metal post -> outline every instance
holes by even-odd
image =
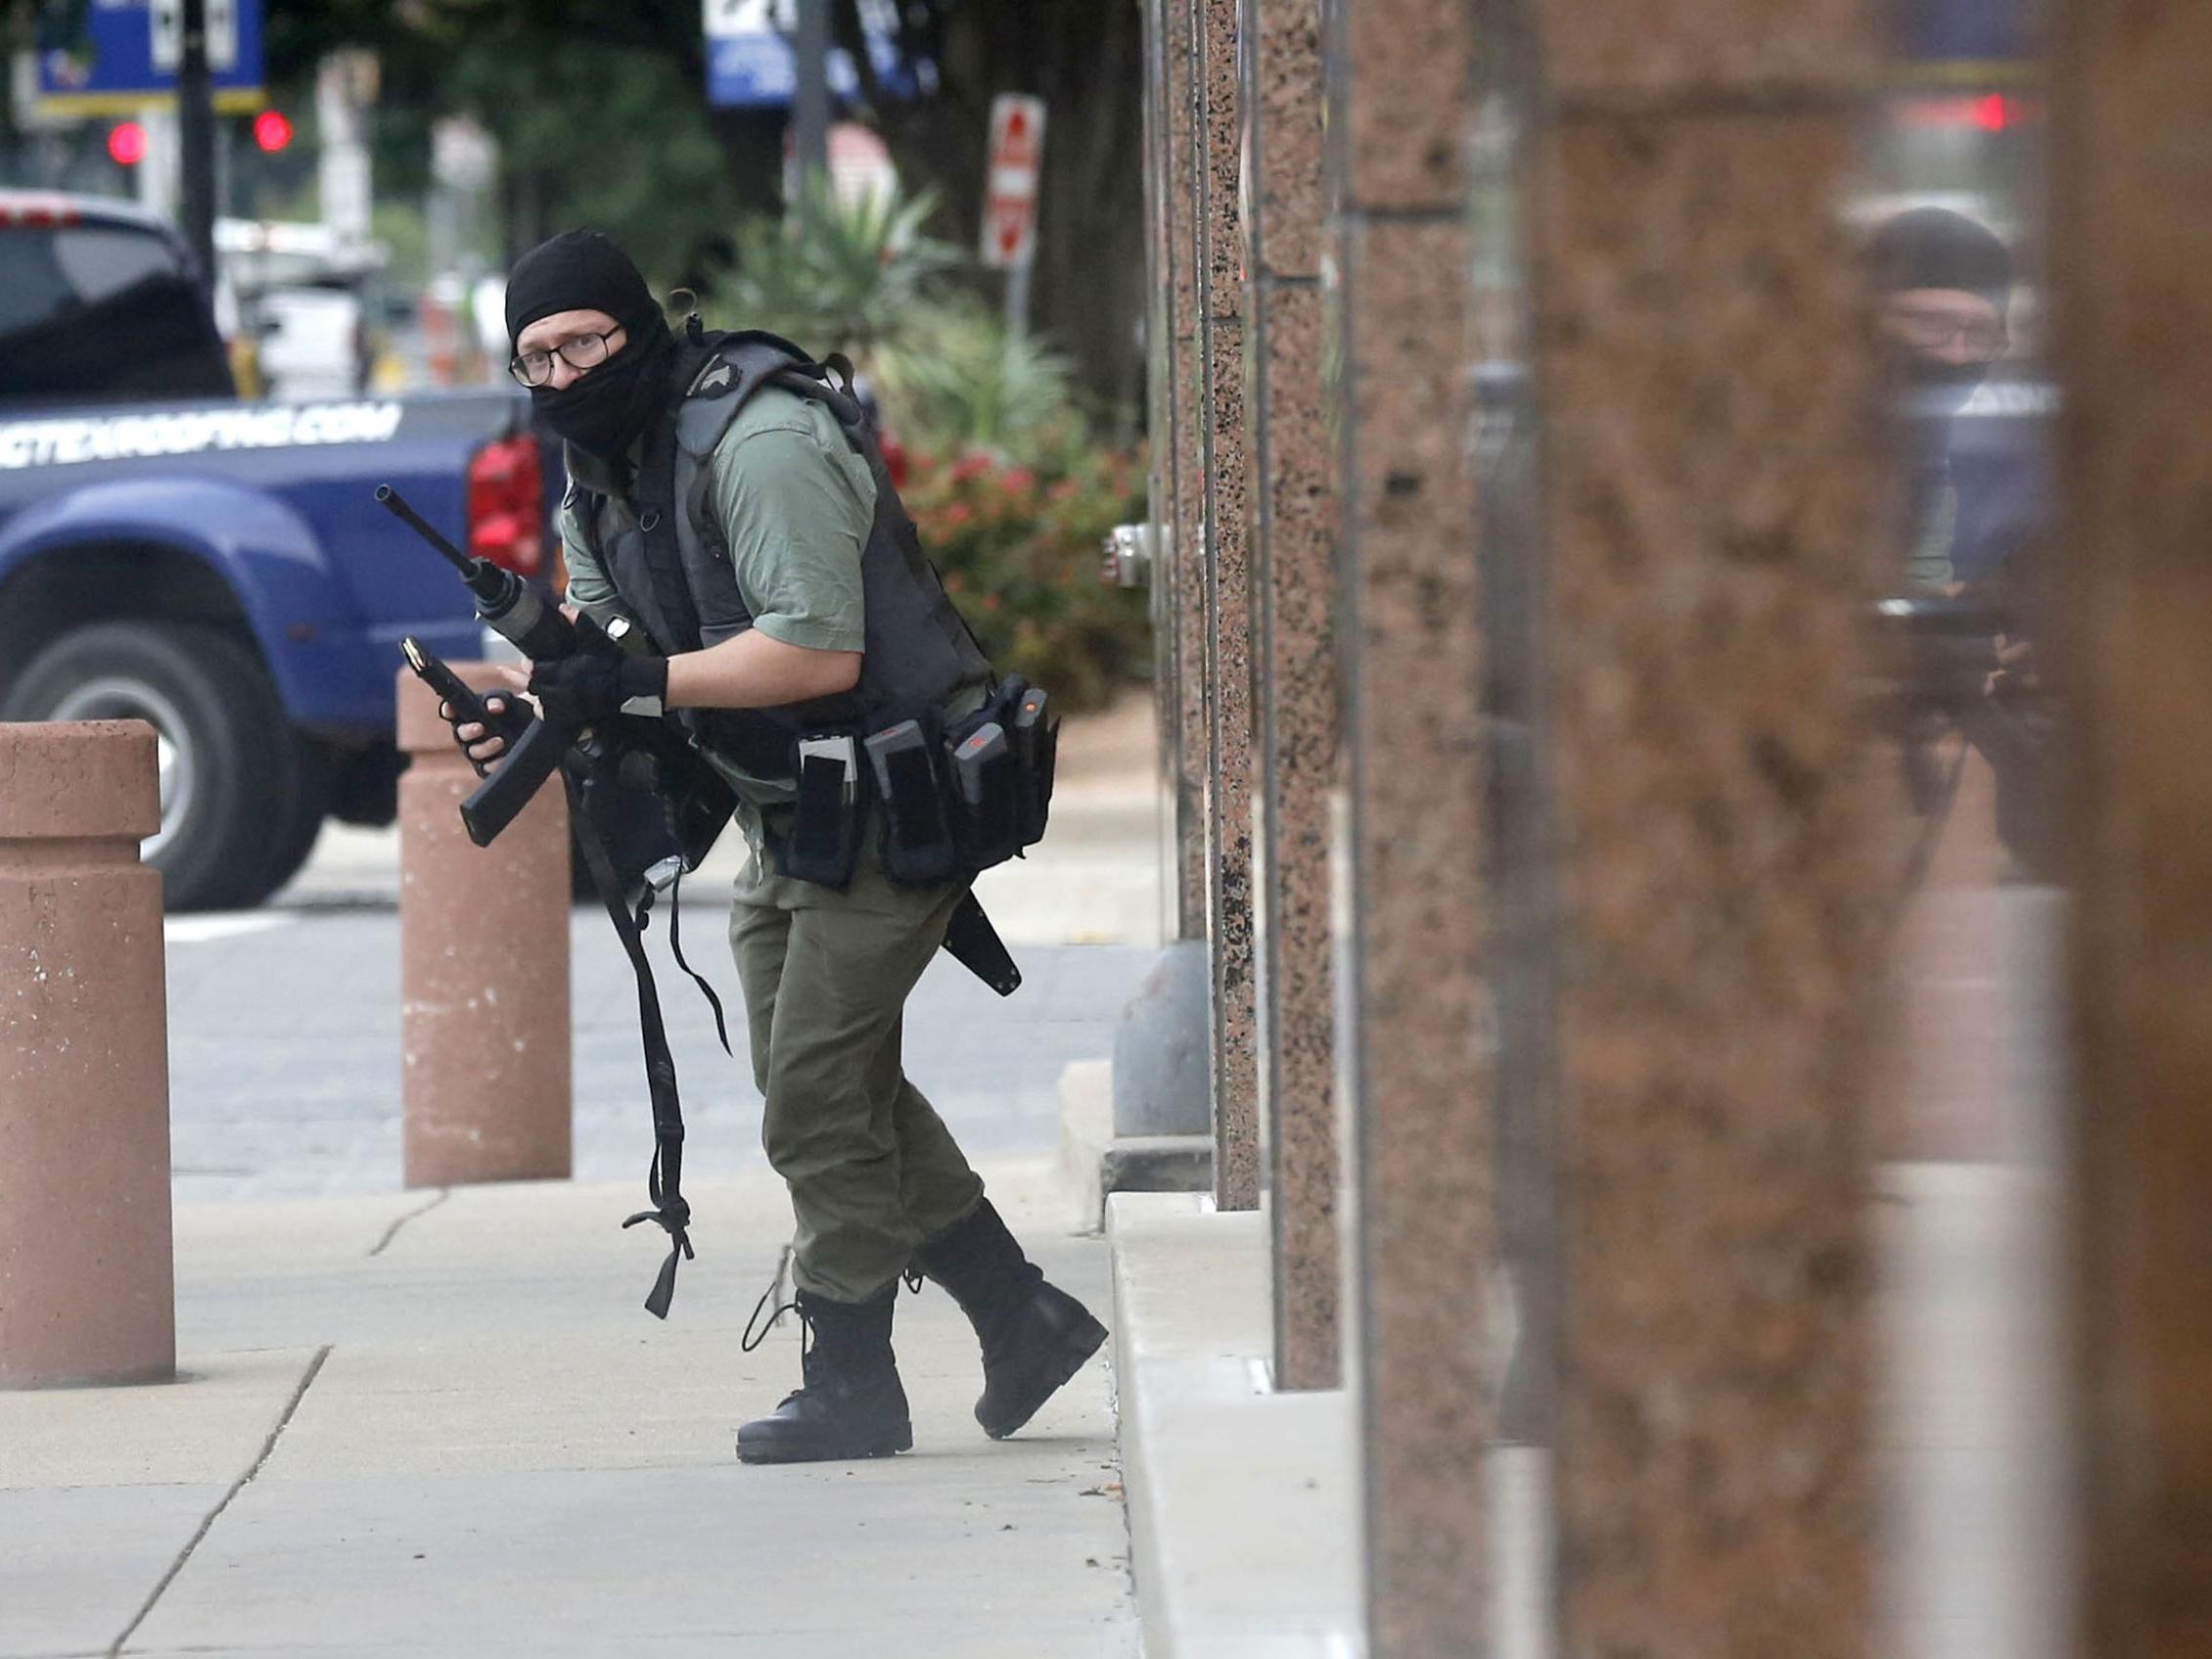
[[[826,175],[828,163],[828,129],[830,116],[827,64],[829,45],[828,0],[798,0],[798,23],[795,42],[796,83],[792,113],[794,175],[802,187],[809,175]]]
[[[215,275],[213,237],[214,207],[214,126],[210,66],[207,47],[207,0],[183,0],[180,58],[176,85],[180,153],[179,201],[181,231],[198,259],[203,276],[212,286]]]
[[[1009,332],[1018,337],[1027,334],[1029,321],[1031,279],[1034,259],[1024,258],[1009,268],[1006,295],[1006,313]]]

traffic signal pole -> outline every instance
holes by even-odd
[[[213,229],[215,209],[214,123],[211,77],[207,40],[207,0],[182,0],[181,47],[176,85],[179,149],[179,225],[211,290],[215,279]]]

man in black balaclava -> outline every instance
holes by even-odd
[[[650,642],[652,655],[577,653],[507,676],[567,723],[618,730],[622,717],[677,714],[735,792],[753,857],[732,895],[731,932],[763,1110],[762,1144],[793,1194],[795,1307],[809,1329],[802,1389],[737,1434],[745,1462],[847,1459],[905,1451],[912,1429],[890,1340],[899,1276],[914,1268],[949,1290],[983,1342],[985,1388],[975,1415],[993,1438],[1015,1433],[1104,1341],[1104,1327],[1027,1261],[945,1125],[900,1068],[902,1006],[967,895],[970,871],[937,863],[894,878],[879,836],[885,816],[861,783],[859,739],[911,721],[935,735],[956,720],[981,721],[993,676],[919,550],[863,415],[785,344],[763,336],[673,336],[636,265],[604,235],[580,229],[554,237],[516,263],[505,296],[513,364],[542,422],[565,438],[569,484],[559,521],[572,605],[604,624],[622,618]],[[468,723],[455,733],[479,761],[497,756],[502,742]],[[806,818],[801,816],[799,755],[811,751]],[[925,762],[900,788],[933,778]]]
[[[1877,320],[1884,340],[1896,350],[1904,378],[1920,386],[1948,389],[1954,395],[1953,413],[2008,345],[2006,321],[2013,279],[2011,258],[2003,242],[1990,230],[1959,212],[1925,207],[1899,213],[1880,225],[1867,248],[1881,303]]]
[[[2027,636],[2036,597],[2028,562],[2040,530],[2040,491],[2033,457],[1986,444],[1963,456],[1957,441],[1956,419],[2008,346],[2013,263],[2003,242],[1988,228],[1958,212],[1925,207],[1899,213],[1878,226],[1866,249],[1876,295],[1876,328],[1887,360],[1905,476],[1904,572],[1907,587],[1969,600],[2005,621],[1997,639],[1927,640],[1907,701],[1909,773],[1916,800],[1931,805],[1946,794],[1935,769],[1935,739],[1956,726],[1987,757],[1996,774],[1998,828],[2018,868],[2031,869],[2044,859],[2048,840],[2042,788],[2047,721]]]
[[[1867,250],[1877,297],[1876,327],[1887,359],[1908,470],[1907,580],[1917,587],[1947,588],[1958,580],[1954,552],[1959,506],[1951,472],[1951,423],[2008,345],[2006,321],[2012,279],[2010,256],[1995,234],[1962,214],[1926,207],[1897,214],[1877,228]]]
[[[505,299],[507,330],[515,346],[518,379],[530,388],[535,412],[550,429],[584,452],[605,461],[617,461],[643,433],[647,422],[668,401],[675,343],[660,305],[629,256],[601,233],[579,229],[563,233],[525,254],[510,274]]]

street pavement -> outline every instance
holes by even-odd
[[[991,1443],[971,1419],[981,1372],[972,1332],[936,1287],[900,1299],[897,1341],[917,1437],[910,1454],[858,1465],[750,1469],[734,1461],[734,1429],[798,1384],[800,1332],[789,1318],[751,1356],[739,1336],[792,1231],[788,1201],[758,1148],[760,1104],[745,1060],[720,1053],[704,1001],[668,966],[660,976],[690,1123],[686,1173],[697,1247],[665,1325],[640,1307],[663,1254],[657,1230],[619,1227],[642,1203],[651,1141],[628,968],[602,915],[577,908],[573,933],[576,1180],[422,1191],[400,1187],[397,847],[390,832],[329,830],[301,878],[263,910],[167,922],[179,1379],[158,1387],[0,1393],[0,1659],[102,1655],[704,1655],[796,1659],[1085,1659],[1135,1652],[1110,1381],[1102,1356],[1011,1442]],[[971,1153],[1007,1220],[1052,1277],[1103,1312],[1110,1302],[1104,1244],[1061,1233],[1055,1083],[1067,1060],[1101,1057],[1159,940],[1149,710],[1140,702],[1069,730],[1053,834],[1032,859],[985,877],[986,899],[1025,972],[1025,989],[1003,1001],[941,957],[908,1005],[906,1065]],[[734,856],[725,847],[688,886],[686,951],[737,1007],[721,927]]]
[[[400,1167],[398,924],[388,909],[280,911],[237,920],[258,924],[250,931],[173,934],[168,947],[173,1186],[179,1202],[388,1191],[398,1183]],[[1056,1082],[1067,1061],[1110,1054],[1115,1024],[1150,963],[1152,950],[1125,945],[1014,945],[1026,984],[1004,1000],[941,954],[909,1002],[905,1040],[908,1072],[974,1154],[1046,1151],[1057,1144]],[[572,915],[572,981],[576,1178],[642,1183],[652,1144],[631,973],[604,914],[579,907]],[[707,1002],[670,962],[659,924],[648,935],[687,1112],[687,1168],[706,1174],[759,1166],[760,1098],[752,1083],[735,975],[719,936],[726,908],[696,898],[685,908],[686,955],[714,984],[730,1016],[734,1059],[720,1051]]]

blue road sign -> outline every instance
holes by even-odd
[[[1901,0],[1897,14],[1901,55],[1910,63],[2004,63],[2028,58],[2034,51],[2034,32],[2025,0]]]
[[[175,71],[156,62],[154,11],[163,0],[90,0],[81,36],[72,40],[42,39],[37,55],[38,102],[43,111],[68,115],[125,115],[174,94]],[[209,14],[231,13],[225,26],[210,29],[211,38],[219,34],[227,45],[234,28],[235,44],[227,63],[210,66],[217,109],[256,109],[265,100],[262,0],[209,0]]]
[[[715,108],[773,108],[790,106],[796,90],[795,55],[772,0],[708,0],[707,85],[709,103]],[[865,5],[860,10],[872,66],[886,91],[909,97],[915,88],[877,6]],[[843,48],[831,48],[825,70],[832,97],[850,99],[858,92],[858,76],[851,54]]]

